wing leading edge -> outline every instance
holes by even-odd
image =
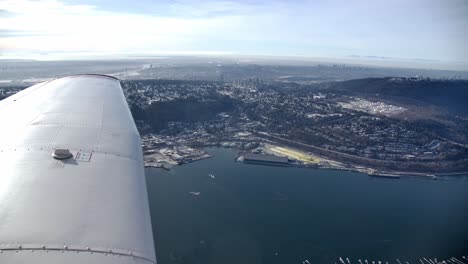
[[[156,263],[143,163],[140,138],[122,91],[119,81],[113,77],[96,75],[77,75],[58,79],[32,86],[0,102],[0,208],[0,263]],[[53,159],[52,154],[55,149],[69,149],[73,157],[63,160]]]

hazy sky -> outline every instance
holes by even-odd
[[[352,55],[434,60],[468,64],[468,0],[351,0],[313,1],[301,0],[279,1],[275,0],[217,1],[177,0],[172,1],[136,0],[129,1],[115,0],[0,0],[0,57],[35,57],[41,55],[61,53],[66,54],[218,54],[285,55],[341,58]]]

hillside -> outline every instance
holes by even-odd
[[[399,97],[407,99],[412,99],[421,102],[443,107],[456,114],[468,114],[468,80],[440,80],[412,78],[400,78],[389,77],[385,78],[369,78],[352,80],[327,84],[328,89],[336,90],[347,93],[356,94],[377,95],[382,98],[389,97]]]

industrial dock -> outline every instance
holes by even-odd
[[[267,165],[274,166],[291,166],[287,157],[283,157],[268,155],[260,154],[248,153],[243,156],[243,161],[244,163],[255,164]]]

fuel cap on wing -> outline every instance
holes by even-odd
[[[53,153],[52,154],[53,158],[61,160],[66,159],[73,157],[73,154],[67,149],[55,149]]]

